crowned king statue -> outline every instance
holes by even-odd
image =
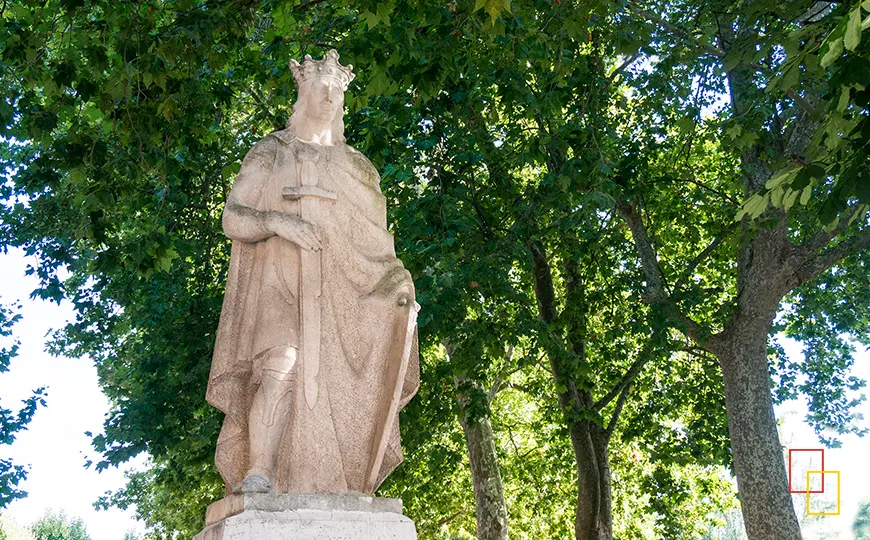
[[[344,93],[354,76],[351,65],[342,66],[334,49],[321,60],[290,61],[299,93],[286,129],[269,134],[250,149],[229,194],[223,216],[223,230],[232,241],[229,272],[206,398],[226,415],[216,450],[216,462],[229,494],[268,493],[372,493],[401,461],[398,414],[418,389],[417,305],[411,276],[396,256],[393,238],[387,227],[385,198],[379,189],[380,176],[368,159],[345,143],[343,116]]]

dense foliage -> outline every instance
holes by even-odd
[[[861,503],[853,524],[853,532],[855,536],[855,540],[864,540],[870,538],[870,502],[865,501]]]
[[[85,526],[83,522],[80,518],[71,518],[65,515],[62,511],[57,513],[49,511],[31,526],[31,531],[35,540],[90,540],[91,538],[88,534]]]
[[[827,258],[790,289],[773,329],[805,343],[806,358],[790,364],[772,341],[770,368],[777,400],[809,396],[812,423],[830,444],[837,433],[860,430],[849,413],[862,383],[849,377],[852,340],[868,340],[867,203],[867,106],[868,40],[860,37],[869,9],[855,2],[664,2],[660,3],[479,0],[475,2],[168,1],[135,3],[19,0],[2,4],[0,76],[6,90],[0,105],[1,161],[11,178],[0,190],[0,244],[20,246],[39,259],[40,297],[73,301],[78,318],[54,337],[54,352],[92,357],[113,410],[101,433],[93,435],[100,470],[147,451],[149,468],[130,474],[126,488],[101,500],[100,505],[135,506],[156,539],[197,533],[205,507],[224,493],[212,461],[220,417],[203,399],[230,252],[219,227],[222,206],[243,154],[263,135],[284,126],[295,94],[287,61],[335,47],[359,74],[347,95],[347,138],[381,170],[398,252],[414,277],[418,293],[423,380],[420,393],[403,414],[405,460],[380,492],[402,497],[423,538],[469,538],[475,531],[475,501],[467,451],[470,429],[490,428],[511,529],[518,537],[565,537],[593,516],[618,538],[691,537],[703,534],[736,501],[722,467],[733,466],[720,363],[707,341],[739,317],[746,249],[783,215],[788,239]],[[759,185],[745,184],[759,166],[766,171]]]
[[[17,433],[25,429],[33,417],[38,407],[45,404],[45,391],[43,387],[34,391],[32,395],[23,401],[21,408],[15,411],[0,406],[0,447],[11,444],[15,439]],[[0,458],[0,509],[4,508],[13,500],[26,496],[26,492],[16,487],[27,477],[27,471],[24,465],[13,463],[10,459]],[[0,339],[8,343],[0,342],[0,374],[8,371],[11,360],[17,355],[19,344],[13,337],[13,326],[22,316],[15,312],[17,306],[6,307],[0,304]]]

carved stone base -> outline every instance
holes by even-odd
[[[344,494],[241,494],[229,496],[208,506],[206,517],[206,528],[195,536],[195,540],[417,540],[414,523],[402,514],[402,504],[400,499],[374,498],[360,495]]]

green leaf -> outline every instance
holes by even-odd
[[[845,48],[849,51],[854,51],[860,43],[862,29],[861,26],[861,8],[857,6],[852,11],[846,26],[844,41]]]
[[[748,215],[752,219],[756,218],[762,214],[768,207],[770,200],[770,193],[762,195],[758,194],[752,195],[745,203],[737,215],[736,220],[737,221]]]
[[[69,178],[73,184],[82,184],[86,180],[86,176],[83,169],[81,167],[77,167],[69,170]]]
[[[100,122],[104,117],[102,111],[95,105],[89,103],[82,111],[85,118],[91,122]]]
[[[775,207],[782,207],[785,194],[785,190],[782,186],[778,186],[770,192],[771,204]]]
[[[790,210],[796,201],[800,193],[799,191],[794,190],[790,189],[784,196],[782,200],[782,208],[787,212]]]
[[[237,162],[226,165],[222,168],[221,173],[222,178],[230,178],[236,175],[240,170],[241,166],[241,162]]]
[[[695,122],[693,118],[687,116],[681,118],[676,121],[676,126],[684,133],[688,133],[694,130],[695,126]]]
[[[741,135],[743,131],[742,127],[739,124],[735,123],[732,126],[725,130],[725,134],[727,135],[732,139],[738,139]]]
[[[473,11],[484,10],[490,15],[492,25],[495,25],[497,17],[503,12],[511,13],[511,0],[476,0]]]
[[[830,65],[840,57],[843,51],[843,37],[838,37],[827,44],[827,50],[823,56],[820,63],[821,67],[827,67]]]
[[[841,91],[837,106],[837,111],[841,112],[845,111],[849,104],[850,92],[851,88],[848,86],[846,86],[841,89]]]
[[[725,56],[723,60],[723,69],[726,71],[731,71],[739,64],[741,60],[741,56],[739,53],[732,51]]]
[[[379,19],[376,13],[366,10],[361,15],[366,22],[368,29],[371,30],[375,28],[379,24]]]
[[[798,173],[800,169],[798,168],[789,168],[780,171],[779,173],[773,176],[766,182],[765,187],[770,190],[782,185],[790,182]]]
[[[839,216],[834,216],[832,220],[829,222],[824,224],[823,226],[823,230],[830,233],[831,232],[835,229],[836,229],[839,224],[840,219]]]
[[[29,22],[31,15],[31,11],[25,6],[19,3],[13,3],[11,6],[11,11],[20,24],[25,24]]]
[[[168,96],[158,107],[157,112],[162,115],[166,120],[170,120],[174,117],[178,115],[179,111],[174,100],[172,96]]]
[[[169,272],[173,260],[179,257],[176,251],[170,248],[164,250],[160,256],[157,261],[157,267],[165,272]]]
[[[805,206],[808,202],[812,194],[812,190],[813,186],[809,185],[802,190],[800,197],[800,204]]]

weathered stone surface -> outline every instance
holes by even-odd
[[[419,380],[416,324],[418,308],[411,276],[396,256],[393,238],[387,227],[385,196],[381,195],[379,174],[364,156],[344,143],[343,94],[353,76],[350,66],[341,66],[334,50],[323,61],[290,62],[300,93],[287,129],[270,134],[254,146],[244,160],[228,198],[223,217],[224,233],[233,240],[228,278],[207,393],[208,401],[227,415],[216,448],[216,461],[229,493],[371,493],[402,460],[398,413],[417,391]]]
[[[208,510],[206,528],[195,536],[194,540],[316,540],[416,540],[416,532],[413,522],[401,514],[401,501],[397,499],[384,499],[348,494],[335,495],[313,494],[241,494],[230,496],[211,505]]]
[[[250,510],[272,512],[302,510],[333,511],[402,514],[402,503],[400,499],[380,498],[351,494],[309,494],[287,493],[282,494],[246,493],[230,495],[210,505],[206,514],[206,525],[210,525],[228,517]]]

